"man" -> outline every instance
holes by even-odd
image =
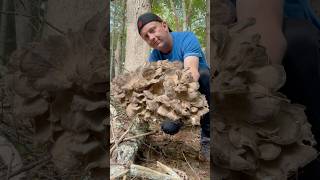
[[[184,68],[189,69],[195,81],[198,81],[200,86],[199,91],[206,96],[207,101],[210,105],[210,83],[210,74],[209,67],[206,62],[204,53],[202,51],[198,40],[192,32],[172,32],[167,23],[158,16],[152,13],[145,13],[138,18],[137,25],[139,33],[143,40],[153,49],[149,57],[149,61],[152,62],[160,60],[167,60],[172,61],[177,60],[183,62]],[[204,160],[209,160],[210,154],[210,118],[208,112],[201,120],[201,145],[200,158]],[[166,133],[172,135],[177,133],[183,124],[184,123],[170,120],[166,120],[161,125],[162,130]]]
[[[286,72],[286,82],[281,91],[294,103],[302,104],[306,106],[305,112],[312,127],[312,131],[317,142],[316,150],[320,150],[320,112],[319,108],[320,98],[320,53],[319,49],[320,33],[320,21],[315,15],[311,8],[308,0],[269,0],[265,1],[255,0],[230,0],[236,5],[237,15],[237,20],[241,21],[249,17],[254,17],[257,23],[248,30],[248,33],[257,33],[261,34],[261,44],[265,47],[270,59],[271,64],[283,64]],[[320,175],[320,161],[316,159],[303,169],[303,173],[299,174],[299,179],[306,179],[311,180],[319,179]]]

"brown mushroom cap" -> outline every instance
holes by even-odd
[[[129,74],[123,74],[113,79],[111,87],[112,87],[112,94],[127,110],[127,114],[131,117],[138,114],[142,119],[147,120],[156,119],[160,120],[167,118],[174,120],[182,119],[187,123],[195,125],[200,125],[200,118],[209,111],[207,102],[204,96],[198,90],[199,86],[198,82],[194,82],[190,73],[184,69],[182,63],[177,61],[171,62],[165,60],[156,62],[146,63],[143,67],[139,68],[134,72],[130,72]],[[134,96],[138,93],[144,101],[141,100],[135,101]]]

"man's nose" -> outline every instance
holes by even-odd
[[[150,33],[149,36],[149,40],[152,41],[155,39],[155,35]]]

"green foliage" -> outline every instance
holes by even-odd
[[[126,31],[126,26],[125,22],[126,16],[126,0],[118,0],[114,1],[110,1],[110,36],[111,40],[110,49],[111,50],[110,57],[112,62],[115,62],[110,64],[112,66],[110,70],[114,70],[115,66],[117,66],[121,72],[122,70],[125,57],[125,51]],[[120,55],[119,60],[120,60],[119,64],[113,64],[117,62],[114,61],[115,55],[115,51],[119,42],[120,44]]]
[[[170,0],[155,0],[151,1],[151,6],[152,12],[158,15],[168,23],[170,28],[174,31],[178,31],[176,30],[179,29],[178,25],[182,26],[184,20],[183,17],[183,11],[186,11],[186,14],[190,16],[190,19],[187,25],[189,27],[189,31],[190,31],[194,32],[199,40],[202,47],[205,47],[206,29],[206,24],[205,20],[206,12],[206,0],[173,0],[175,7],[176,12],[176,16],[178,19],[179,24],[176,24],[175,19],[175,15],[170,3]],[[183,9],[182,5],[182,1],[185,1],[185,8]],[[188,9],[190,2],[191,4],[191,8],[188,13]]]
[[[151,6],[151,11],[159,16],[168,23],[169,27],[174,31],[176,31],[179,29],[183,30],[184,14],[190,17],[186,24],[187,31],[192,31],[198,38],[202,48],[205,48],[206,44],[206,23],[205,19],[206,13],[206,0],[150,0]],[[122,67],[124,62],[125,48],[126,30],[122,28],[126,28],[126,24],[123,23],[123,18],[126,18],[126,0],[116,0],[110,2],[110,31],[111,39],[113,39],[111,46],[111,58],[114,58],[114,50],[116,49],[117,41],[121,41],[120,71],[122,71]],[[174,5],[174,10],[171,5],[172,1]],[[183,7],[183,2],[185,2],[185,6]],[[178,22],[175,21],[178,20]]]

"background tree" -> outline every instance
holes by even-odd
[[[110,31],[111,36],[111,40],[110,51],[111,49],[110,58],[111,58],[110,71],[111,74],[110,77],[113,77],[123,70],[125,55],[126,33],[126,1],[124,0],[119,0],[117,1],[112,1],[110,4],[110,14],[112,14],[110,21],[111,28]]]
[[[147,59],[150,49],[142,40],[137,32],[136,25],[136,21],[139,15],[143,12],[151,11],[157,14],[166,21],[167,21],[170,27],[174,31],[191,31],[195,33],[199,40],[204,52],[206,52],[208,41],[205,41],[209,35],[209,31],[206,32],[207,20],[206,19],[209,15],[207,9],[206,0],[161,0],[139,1],[131,1],[118,0],[110,2],[110,22],[111,28],[110,32],[111,36],[111,44],[110,49],[112,52],[110,57],[111,59],[111,77],[113,77],[119,73],[123,72],[125,63],[127,71],[131,68],[133,69],[142,64]]]
[[[126,11],[127,19],[127,24],[126,22],[127,29],[126,44],[126,48],[125,69],[131,71],[129,70],[134,70],[145,62],[148,57],[150,49],[148,45],[143,41],[138,32],[136,23],[139,16],[144,13],[147,12],[151,11],[151,7],[150,2],[149,0],[128,0],[127,3],[127,13]]]
[[[206,17],[206,36],[205,40],[206,44],[205,49],[206,47],[205,51],[206,53],[206,58],[207,62],[209,65],[210,67],[210,38],[211,40],[210,31],[210,26],[211,28],[210,23],[210,1],[207,1],[206,4],[207,5],[206,10],[207,8]]]
[[[206,32],[205,34],[206,24],[205,19],[207,10],[206,7],[206,0],[152,0],[152,11],[162,17],[166,21],[167,21],[170,27],[174,31],[191,31],[195,33],[199,40],[201,45],[204,48],[206,45],[205,44]]]

